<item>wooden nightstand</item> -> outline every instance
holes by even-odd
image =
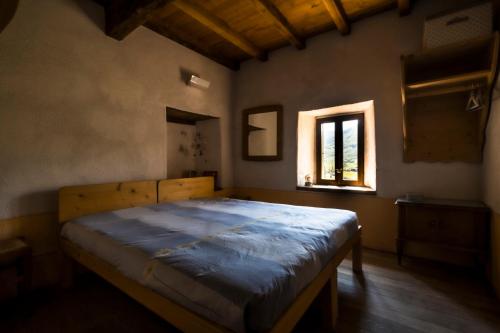
[[[0,240],[0,268],[12,266],[16,266],[17,270],[17,281],[18,293],[22,295],[27,293],[31,289],[32,271],[32,251],[30,246],[26,244],[23,240],[16,238],[17,239]]]
[[[399,265],[404,254],[405,243],[410,242],[417,242],[425,245],[436,246],[443,251],[456,251],[469,253],[475,256],[477,265],[484,265],[489,254],[490,226],[490,209],[481,202],[454,200],[448,200],[426,199],[415,201],[404,199],[399,199],[395,202],[399,210],[398,237],[396,241],[398,260]]]

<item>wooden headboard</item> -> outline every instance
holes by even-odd
[[[214,196],[214,177],[196,177],[194,178],[168,179],[159,181],[158,186],[158,203],[168,202],[193,199],[197,198],[212,197]]]
[[[64,187],[59,190],[59,222],[63,223],[75,218],[94,213],[132,207],[148,205],[157,203],[157,181],[137,181],[114,183],[91,185],[76,186]]]
[[[193,178],[172,179],[156,181],[135,181],[115,183],[88,185],[64,187],[59,190],[59,222],[63,223],[79,217],[95,213],[139,206],[142,206],[165,202],[184,200],[214,196],[214,177],[197,177]]]

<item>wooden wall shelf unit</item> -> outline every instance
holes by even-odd
[[[484,266],[489,254],[490,225],[489,210],[482,202],[451,200],[427,199],[416,201],[401,198],[396,201],[399,213],[398,232],[398,237],[396,241],[399,265],[404,254],[405,245],[409,242],[415,242],[436,248],[447,252],[454,253],[461,252],[475,255],[477,267]]]
[[[491,93],[496,77],[499,48],[499,32],[490,36],[424,51],[420,53],[401,57],[402,71],[402,101],[404,116],[404,162],[422,161],[435,162],[446,162],[461,161],[477,163],[482,162],[482,150],[484,143],[484,137],[491,100]],[[472,90],[478,90],[483,102],[483,107],[477,111],[465,111]]]

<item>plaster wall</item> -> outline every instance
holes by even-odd
[[[483,174],[484,172],[483,182],[484,202],[492,209],[491,232],[492,262],[492,281],[497,291],[497,293],[500,297],[500,91],[500,82],[497,80],[496,90],[494,91],[492,105],[489,118],[488,127],[486,133],[486,142],[484,150]]]
[[[167,168],[167,178],[182,178],[186,170],[196,170],[196,157],[193,151],[193,145],[195,140],[196,130],[195,126],[191,125],[172,123],[167,123]]]
[[[493,96],[493,99],[488,122],[488,127],[486,133],[486,142],[484,150],[483,172],[484,174],[483,181],[484,201],[498,214],[500,214],[500,79],[497,83]]]
[[[17,12],[12,20],[0,34],[0,219],[41,212],[55,211],[57,207],[56,192],[61,186],[140,179],[158,179],[167,177],[165,106],[220,117],[220,176],[223,186],[232,186],[231,129],[230,109],[233,72],[222,66],[143,27],[138,28],[123,41],[117,41],[106,36],[103,31],[104,12],[101,6],[89,0],[24,0],[19,2]],[[184,71],[195,72],[212,83],[209,91],[187,86],[182,79]]]

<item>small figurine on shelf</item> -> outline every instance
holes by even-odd
[[[312,186],[312,178],[308,173],[305,177],[305,186],[310,187]]]

